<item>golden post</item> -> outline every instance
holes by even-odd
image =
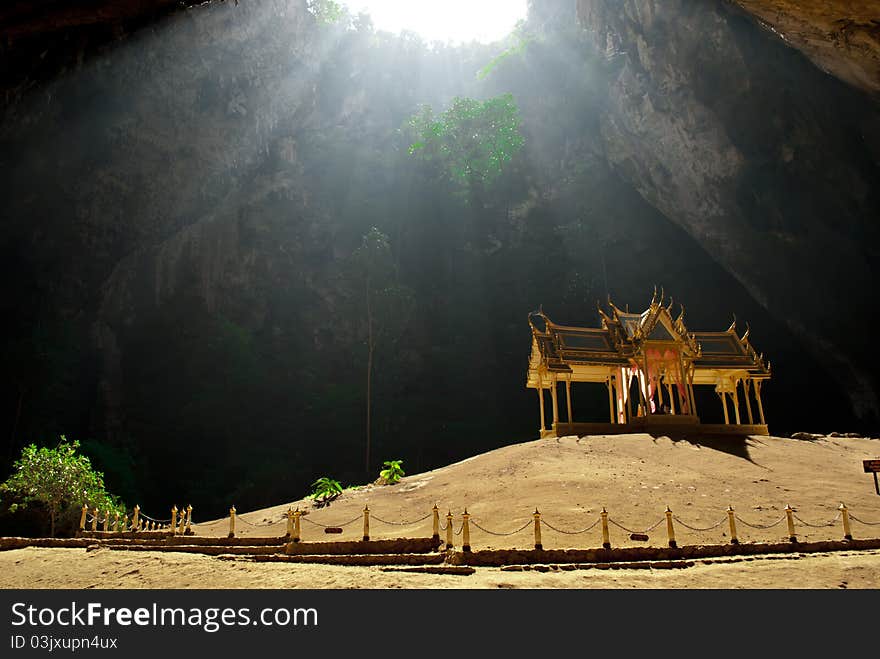
[[[110,510],[106,510],[102,522],[102,531],[107,533],[108,529]]]
[[[848,509],[842,501],[839,507],[840,512],[841,510],[844,533],[844,538],[847,540],[852,540]]]
[[[287,529],[286,536],[291,539],[293,535],[293,510],[291,506],[286,513],[287,521]]]
[[[432,509],[433,523],[432,540],[433,540],[439,543],[439,510],[437,505],[435,504]]]
[[[235,522],[236,510],[234,504],[229,511],[230,526],[229,531],[228,538],[232,538],[235,537]]]
[[[603,548],[607,549],[611,548],[608,524],[608,514],[604,506],[601,513],[600,512],[602,530]]]
[[[140,531],[139,521],[140,522],[139,518],[140,508],[138,504],[134,505],[131,529],[133,531]]]
[[[471,552],[469,530],[469,516],[466,507],[462,516],[463,520],[462,533],[463,540],[462,541],[462,552]]]
[[[302,514],[297,507],[293,514],[294,518],[294,527],[293,542],[300,542],[301,536],[300,519]]]
[[[447,522],[446,531],[446,549],[450,551],[453,547],[453,516],[450,509],[446,517]]]
[[[363,541],[369,541],[370,537],[369,518],[369,510],[368,505],[365,505],[364,511],[363,528]]]
[[[114,530],[118,532],[119,530],[119,520],[120,516],[118,512],[115,512],[114,518],[114,522],[113,526]]]
[[[82,509],[79,528],[81,532],[85,530],[86,517],[88,510],[87,504],[82,505]]]
[[[793,510],[790,505],[787,505],[785,509],[787,520],[789,536],[790,543],[797,543],[797,538],[795,532],[793,517]]]
[[[728,517],[731,536],[731,544],[739,544],[737,534],[733,508],[729,505],[727,511]]]
[[[171,510],[171,514],[170,527],[173,535],[175,533],[177,518],[177,508],[175,504]]]
[[[665,513],[666,517],[668,540],[668,544],[670,548],[676,548],[677,544],[675,539],[674,528],[672,518],[672,513],[671,509],[667,506]]]
[[[543,549],[541,535],[541,516],[537,508],[533,514],[534,522],[534,535],[535,537],[534,548],[539,551]]]
[[[192,535],[194,534],[191,527],[191,523],[192,507],[189,503],[186,510],[186,522],[185,535]]]
[[[97,529],[97,523],[98,511],[97,507],[93,509],[91,524],[91,531],[95,532]]]

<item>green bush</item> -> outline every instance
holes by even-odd
[[[383,464],[386,467],[380,471],[380,478],[384,480],[386,484],[396,484],[405,474],[405,473],[402,467],[402,460],[392,460],[390,461],[384,461]]]
[[[312,492],[310,496],[317,502],[322,503],[328,503],[337,497],[342,493],[342,487],[339,481],[326,477],[321,477],[312,484]]]
[[[39,506],[44,510],[53,538],[57,527],[77,528],[82,506],[87,505],[90,510],[97,508],[103,513],[125,513],[125,508],[116,497],[105,490],[102,472],[94,470],[88,457],[76,453],[80,445],[78,441],[69,442],[63,434],[56,448],[43,447],[39,448],[32,444],[23,448],[21,458],[14,463],[14,472],[0,487],[0,496],[7,505],[10,513],[33,506]]]

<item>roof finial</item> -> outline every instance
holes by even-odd
[[[650,305],[652,307],[656,304],[657,300],[656,301],[657,295],[657,286],[655,283],[654,287],[652,299]]]
[[[674,300],[675,299],[671,296],[670,295],[670,300],[668,305],[667,307],[667,311],[671,316],[671,311],[673,306]]]
[[[662,305],[665,295],[665,291],[663,286],[661,286],[661,292],[660,299],[659,303]]]
[[[736,324],[736,317],[734,313],[733,315],[733,320],[731,324],[727,330],[727,332],[732,332],[735,330]]]
[[[745,332],[741,339],[742,343],[747,343],[750,332],[750,325],[747,321],[747,327]]]
[[[681,305],[680,303],[680,313],[676,321],[676,323],[683,323],[683,321],[685,314],[685,308],[682,303]]]

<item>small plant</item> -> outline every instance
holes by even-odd
[[[380,471],[380,479],[384,481],[387,484],[395,484],[399,482],[401,478],[405,473],[402,467],[402,460],[393,460],[389,461],[384,461],[383,464],[386,467]]]
[[[339,481],[326,477],[321,477],[312,484],[312,492],[309,496],[320,504],[326,504],[338,497],[342,492],[342,487]]]

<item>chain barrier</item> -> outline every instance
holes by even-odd
[[[766,530],[772,528],[776,526],[786,519],[784,514],[780,519],[773,523],[768,525],[752,524],[741,519],[738,515],[735,515],[735,519],[740,522],[746,526],[756,529]]]
[[[838,511],[838,514],[830,521],[826,523],[822,524],[814,524],[807,522],[803,520],[797,515],[793,513],[793,517],[799,522],[805,526],[813,528],[823,528],[833,526],[836,521],[840,518],[842,513]]]
[[[660,519],[655,523],[643,531],[637,531],[626,528],[609,517],[608,521],[626,532],[632,534],[646,534],[651,531],[665,521],[665,517]]]
[[[475,521],[476,520],[471,519],[470,522],[472,524],[477,528],[484,532],[494,536],[510,536],[519,533],[533,523],[533,520],[528,520],[523,526],[518,529],[514,531],[508,532],[495,532],[485,528]]]
[[[432,516],[433,512],[432,512],[417,520],[409,522],[398,522],[388,521],[383,519],[376,516],[371,513],[370,518],[371,521],[376,521],[390,525],[401,526],[406,526],[415,524],[420,523]]]
[[[556,532],[568,535],[576,535],[587,532],[593,529],[601,520],[601,518],[597,518],[592,524],[585,528],[581,530],[577,531],[568,531],[561,529],[557,528],[542,518],[541,523]]]
[[[356,521],[363,519],[363,515],[361,514],[356,517],[342,524],[325,524],[311,520],[306,516],[301,516],[300,519],[304,521],[308,522],[313,525],[323,528],[335,528],[344,527]]]
[[[278,525],[287,522],[284,519],[266,524],[257,524],[251,523],[244,519],[240,516],[236,514],[236,521],[239,521],[251,527],[258,528],[266,528]]]
[[[851,513],[849,515],[849,519],[865,525],[871,526],[875,526],[880,525],[880,522],[868,522],[860,519],[855,516]]]
[[[454,531],[454,535],[460,535],[462,532],[464,527],[464,523],[463,522],[458,531]]]
[[[160,520],[152,518],[143,513],[140,513],[140,517],[149,521],[150,521],[161,524],[167,524],[171,522],[172,520],[170,519]]]
[[[692,526],[684,522],[676,516],[673,515],[673,519],[681,525],[690,530],[697,532],[704,532],[712,530],[719,527],[728,520],[727,516],[723,517],[720,521],[711,526],[705,528],[697,527]]]

